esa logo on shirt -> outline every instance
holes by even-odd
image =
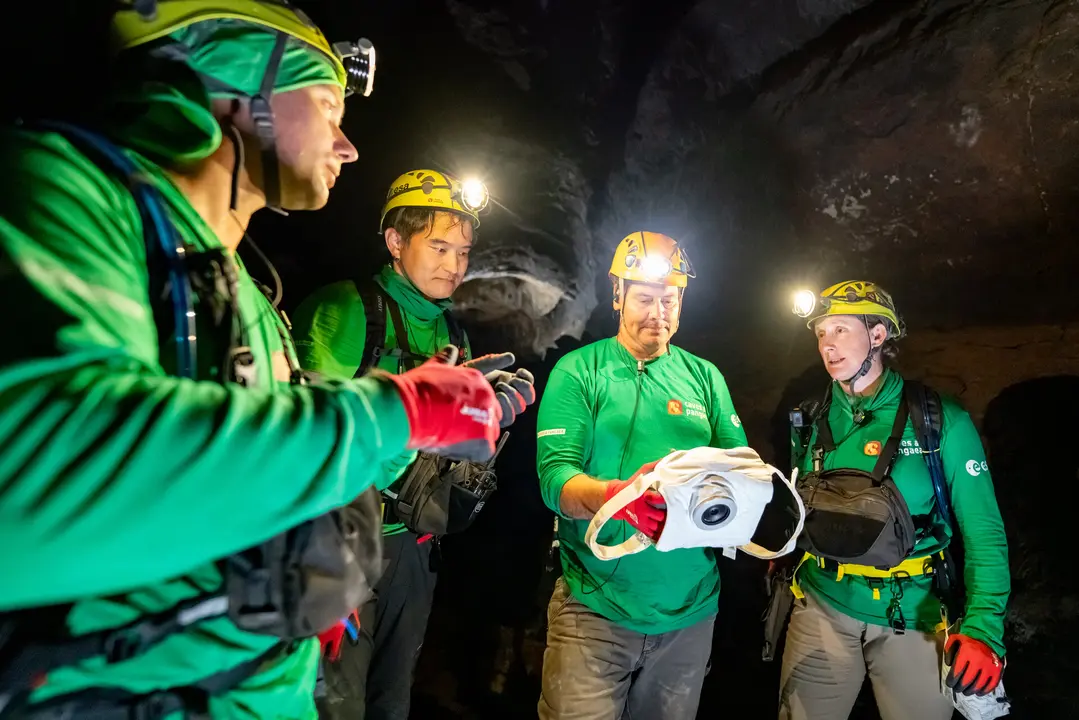
[[[979,461],[972,459],[966,462],[966,471],[972,476],[977,477],[983,472],[988,472],[989,469],[986,461]]]

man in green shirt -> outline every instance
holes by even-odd
[[[302,624],[322,600],[332,611],[355,594],[361,577],[339,584],[329,566],[323,578],[337,599],[299,588],[299,597],[281,598],[282,582],[260,580],[261,568],[274,578],[305,564],[302,558],[260,559],[259,552],[302,547],[302,535],[326,527],[326,514],[357,500],[375,479],[369,468],[418,448],[481,461],[493,454],[500,409],[488,381],[479,372],[450,366],[454,352],[405,376],[384,375],[340,383],[300,384],[292,345],[283,322],[234,254],[252,214],[265,206],[302,211],[323,207],[338,171],[357,154],[339,128],[346,91],[369,92],[371,48],[365,42],[331,46],[305,16],[281,2],[160,2],[123,5],[113,20],[113,35],[123,48],[109,111],[94,124],[75,126],[33,121],[0,130],[0,164],[9,183],[0,200],[0,300],[11,309],[10,341],[0,345],[0,712],[24,718],[177,718],[192,712],[220,718],[311,718],[321,628]],[[378,555],[377,533],[369,548],[346,540],[359,554]]]
[[[693,270],[675,241],[659,233],[635,232],[619,243],[610,270],[614,291],[613,306],[621,318],[617,336],[581,348],[561,358],[552,372],[539,410],[537,468],[543,500],[557,515],[563,572],[550,602],[539,714],[542,719],[616,720],[626,716],[663,720],[694,718],[710,654],[720,580],[713,549],[695,548],[661,553],[653,547],[609,563],[594,557],[584,539],[587,524],[602,505],[636,476],[673,451],[705,446],[724,448],[742,447],[748,444],[723,377],[713,364],[669,344],[678,327],[684,289]],[[608,522],[598,537],[599,544],[616,545],[636,531],[658,538],[665,516],[661,496],[653,490],[615,516],[620,522]]]
[[[467,362],[471,354],[467,339],[450,313],[452,294],[463,280],[481,211],[487,202],[486,189],[476,181],[465,182],[433,170],[413,170],[398,177],[389,189],[380,224],[392,259],[374,278],[359,278],[327,285],[302,302],[294,315],[300,365],[335,379],[359,377],[374,367],[395,374],[417,365],[446,343],[460,344],[468,365],[488,364],[485,370],[512,363],[512,354]],[[407,720],[410,703],[411,678],[422,644],[435,591],[439,530],[411,520],[409,529],[396,515],[398,493],[405,502],[405,486],[417,488],[420,477],[433,482],[450,472],[479,472],[468,464],[453,467],[436,457],[396,457],[382,464],[375,486],[385,494],[385,555],[389,564],[372,600],[360,610],[357,642],[343,645],[340,657],[325,665],[325,698],[320,701],[320,716],[353,720]],[[535,398],[531,375],[524,369],[513,374],[495,372],[492,376],[504,404],[504,427]],[[448,522],[455,524],[454,512]]]
[[[948,681],[959,692],[983,695],[994,691],[1002,672],[1004,620],[1010,589],[1007,542],[982,444],[970,416],[953,398],[942,397],[939,454],[947,502],[956,525],[945,519],[911,412],[900,429],[889,475],[913,519],[916,530],[913,550],[900,566],[884,569],[808,555],[797,570],[795,590],[800,599],[792,613],[783,657],[780,717],[786,720],[848,717],[868,672],[882,717],[948,720],[952,715],[952,703],[940,693],[941,653],[947,653],[954,669]],[[800,466],[804,480],[808,473],[844,469],[872,472],[882,458],[886,460],[898,412],[909,410],[903,377],[883,362],[905,330],[889,294],[873,283],[849,280],[822,291],[816,310],[806,310],[826,370],[832,379],[826,407],[811,434]],[[936,560],[958,532],[963,537],[966,602],[946,644],[941,622],[941,600],[934,591]],[[833,518],[824,526],[853,539],[865,527],[853,519],[847,526]],[[811,526],[815,506],[810,498],[803,538],[816,532]],[[821,428],[826,428],[832,438],[823,438]]]

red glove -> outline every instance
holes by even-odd
[[[508,427],[527,407],[535,402],[536,398],[533,375],[521,367],[513,373],[504,370],[517,362],[513,353],[508,352],[498,354],[489,354],[461,364],[463,366],[479,370],[494,388],[502,413],[501,428]]]
[[[653,540],[658,539],[666,517],[666,509],[665,502],[661,494],[654,490],[649,490],[611,517],[614,519],[623,520]],[[650,471],[655,467],[658,461],[653,461],[642,466],[628,481],[611,481],[607,483],[605,494],[605,502],[611,499],[614,495],[633,482],[641,475]]]
[[[377,377],[393,382],[399,391],[410,426],[408,449],[430,452],[450,459],[486,462],[493,456],[498,435],[501,412],[492,387],[479,371],[464,367],[454,367],[458,352],[456,347],[449,345],[419,367],[398,375],[377,371]]]
[[[945,646],[944,651],[945,662],[951,666],[945,680],[945,684],[957,693],[982,696],[990,694],[1000,682],[1005,664],[997,654],[984,642],[962,634],[951,634]]]

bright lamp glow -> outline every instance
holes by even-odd
[[[816,305],[817,298],[816,294],[809,290],[803,289],[796,292],[793,297],[793,305],[792,310],[798,317],[808,317]]]
[[[671,272],[672,268],[670,261],[664,258],[655,256],[645,256],[640,262],[640,266],[643,273],[648,277],[654,279],[661,279],[667,276]]]
[[[462,204],[468,209],[472,211],[478,211],[483,209],[487,204],[489,196],[486,186],[478,179],[473,178],[463,181],[461,188],[461,196]]]

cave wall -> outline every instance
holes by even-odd
[[[1070,241],[1079,225],[1071,200],[1079,186],[1075,159],[1079,8],[1066,0],[846,0],[842,2],[758,0],[742,3],[701,0],[653,4],[638,2],[523,3],[501,8],[481,1],[452,0],[452,17],[466,41],[484,54],[503,86],[503,101],[548,113],[547,128],[523,127],[529,142],[559,142],[580,172],[588,234],[574,236],[593,259],[595,300],[582,291],[572,298],[591,316],[589,329],[598,334],[604,322],[606,264],[613,245],[630,230],[644,227],[666,232],[685,242],[702,278],[696,293],[714,312],[705,320],[686,319],[712,349],[728,344],[741,326],[771,323],[794,284],[823,286],[848,276],[870,276],[897,295],[910,322],[921,327],[1067,322],[1079,316],[1079,302],[1072,294],[1051,289],[1052,303],[1000,303],[997,295],[1066,286],[1069,269],[1079,260],[1079,246]]]

